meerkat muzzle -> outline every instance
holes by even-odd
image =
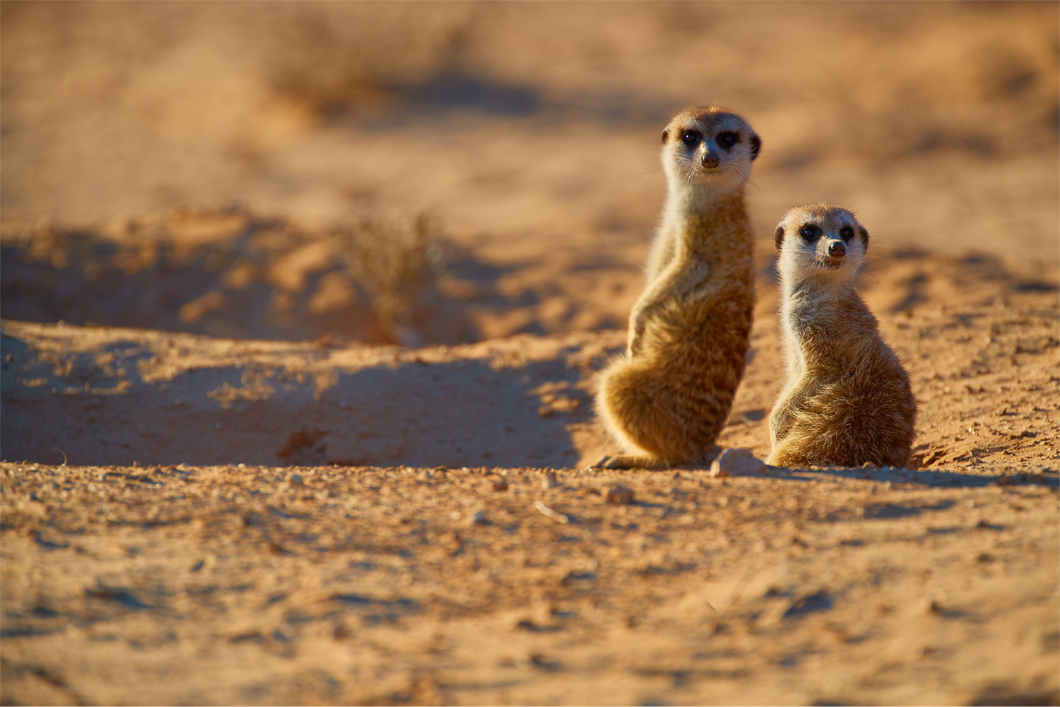
[[[846,245],[841,241],[832,241],[828,243],[825,256],[820,258],[820,262],[823,267],[830,269],[837,269],[842,266],[846,253]]]

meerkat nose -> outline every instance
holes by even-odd
[[[841,257],[845,255],[846,249],[844,244],[838,240],[830,244],[828,248],[828,254],[832,257]]]
[[[711,152],[707,152],[701,159],[701,163],[704,168],[711,169],[717,168],[720,162],[717,156]]]

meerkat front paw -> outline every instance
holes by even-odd
[[[696,296],[701,291],[702,287],[707,280],[711,272],[711,265],[705,256],[698,254],[693,255],[687,271],[678,286],[677,291],[683,300]]]

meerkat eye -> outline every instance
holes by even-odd
[[[844,241],[849,241],[853,236],[853,230],[850,226],[846,226],[841,228],[839,233],[841,237]]]
[[[739,134],[735,132],[727,131],[718,134],[716,141],[718,145],[725,149],[729,149],[734,145],[739,142]]]
[[[815,226],[809,225],[804,225],[800,231],[800,234],[805,240],[810,241],[814,239],[817,235],[817,230]]]
[[[700,132],[693,130],[687,130],[682,133],[681,138],[685,145],[691,147],[699,143],[702,136]]]

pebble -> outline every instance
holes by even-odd
[[[748,475],[760,473],[766,464],[755,456],[750,450],[745,448],[724,449],[719,456],[712,462],[710,470],[711,476],[724,478],[733,475]]]
[[[289,485],[294,486],[305,486],[304,481],[302,475],[295,473],[293,473],[288,476],[287,481]]]
[[[535,509],[539,512],[547,517],[560,523],[565,524],[569,522],[569,518],[563,514],[555,511],[547,506],[539,500],[535,502]]]
[[[604,498],[607,503],[617,505],[628,505],[634,500],[634,494],[632,490],[622,485],[618,485],[608,489],[605,494]]]
[[[509,486],[508,482],[504,478],[500,478],[493,481],[492,486],[493,491],[504,491],[508,490]]]
[[[475,513],[474,513],[472,521],[473,525],[488,525],[489,523],[485,512],[480,511]]]
[[[558,487],[560,484],[555,473],[550,471],[542,482],[542,488],[546,490]]]

